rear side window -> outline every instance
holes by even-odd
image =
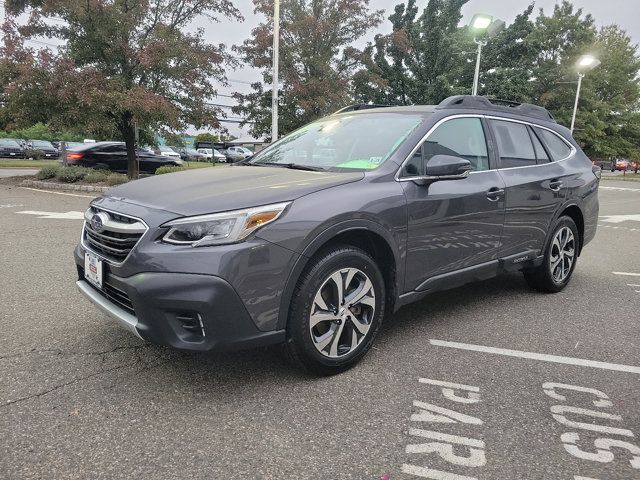
[[[542,164],[550,162],[550,159],[541,142],[534,131],[529,126],[529,131],[531,135],[538,164]]]
[[[503,168],[509,168],[536,165],[536,156],[533,144],[526,125],[518,123],[506,121],[495,120],[491,122],[496,139],[502,169]]]
[[[566,142],[562,140],[555,134],[547,130],[536,128],[536,131],[546,146],[553,160],[555,161],[564,159],[570,156],[572,150]]]

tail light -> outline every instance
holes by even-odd
[[[83,153],[75,152],[69,152],[71,153],[67,153],[67,161],[71,163],[75,163],[82,159],[84,155]]]

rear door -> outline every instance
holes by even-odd
[[[561,159],[560,152],[552,153],[540,136],[549,136],[551,142],[556,140],[564,145],[564,159],[571,155],[572,149],[554,133],[544,128],[536,127],[525,122],[501,118],[491,118],[490,122],[499,158],[499,171],[506,186],[506,197],[505,224],[499,252],[500,258],[517,257],[517,261],[523,261],[525,256],[533,258],[542,252],[550,225],[558,208],[563,204],[566,197],[566,170],[554,160]]]
[[[435,128],[403,168],[399,178],[403,186],[407,200],[408,216],[408,233],[405,290],[428,290],[434,279],[466,268],[491,263],[496,260],[504,219],[504,184],[493,163],[486,133],[486,124],[480,116],[467,115],[445,119]],[[471,161],[473,172],[465,179],[437,181],[428,185],[419,185],[411,181],[411,177],[425,175],[425,163],[435,154],[445,154],[458,156]]]

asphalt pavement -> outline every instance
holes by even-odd
[[[81,215],[92,197],[39,191],[0,184],[0,477],[10,479],[35,478],[60,479],[110,478],[173,479],[338,479],[377,480],[386,473],[391,480],[425,478],[448,480],[493,479],[640,479],[640,183],[607,181],[600,187],[601,215],[597,237],[584,250],[570,285],[560,294],[546,295],[530,291],[519,273],[433,295],[403,309],[387,321],[373,349],[356,368],[332,378],[311,378],[289,365],[275,348],[214,355],[184,353],[144,343],[108,319],[76,292],[72,251],[81,231]]]
[[[39,169],[15,168],[0,168],[0,178],[3,178],[19,176],[35,175],[39,170]]]

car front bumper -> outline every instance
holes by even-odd
[[[114,319],[122,326],[143,340],[184,350],[207,351],[235,350],[279,343],[285,340],[285,331],[262,331],[257,328],[238,295],[230,284],[217,276],[177,273],[142,273],[125,278],[107,275],[102,289],[97,288],[84,279],[83,268],[78,265],[79,280],[75,283],[82,294],[102,311]]]

